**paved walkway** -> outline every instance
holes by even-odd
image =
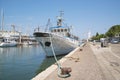
[[[67,60],[61,64],[63,65],[61,66],[66,67],[71,67],[72,69],[71,76],[67,78],[62,78],[58,77],[57,73],[57,69],[54,70],[51,74],[47,76],[44,80],[105,80],[104,76],[100,68],[100,67],[97,62],[96,59],[95,55],[94,55],[92,50],[88,44],[83,47],[83,52],[82,50],[81,52],[79,47],[71,56],[62,58],[64,59],[64,58]],[[38,77],[40,78],[33,79],[36,80],[42,80],[42,78]],[[55,64],[54,66],[56,66]],[[45,73],[44,75],[46,75]]]
[[[107,47],[102,47],[104,48],[99,47],[99,45],[93,46],[91,45],[92,48],[96,57],[98,62],[101,67],[101,69],[103,73],[105,76],[105,80],[120,80],[120,58],[117,54],[120,54],[120,53],[118,53],[116,54],[116,53],[112,51],[111,46]],[[118,51],[120,48],[120,47],[117,47]],[[113,48],[115,48],[114,46]]]
[[[44,71],[40,74],[34,78],[32,79],[35,80],[120,80],[120,57],[113,52],[111,51],[111,47],[103,48],[100,47],[100,43],[99,45],[97,44],[98,45],[93,45],[89,43],[88,43],[83,47],[82,47],[82,51],[80,51],[81,48],[78,48],[71,53],[66,56],[61,59],[63,60],[60,60],[60,62],[62,65],[62,67],[71,67],[72,69],[71,76],[67,78],[62,78],[58,77],[57,72],[58,72],[57,65],[53,65],[49,68]]]

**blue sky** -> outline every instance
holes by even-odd
[[[11,29],[10,25],[15,23],[17,31],[18,29],[20,30],[24,33],[30,33],[32,36],[34,28],[38,27],[38,25],[41,27],[45,27],[45,26],[49,17],[51,20],[51,22],[55,27],[56,23],[56,16],[60,15],[59,14],[59,11],[64,11],[64,16],[63,16],[65,20],[63,21],[66,23],[73,26],[73,33],[77,35],[81,38],[86,38],[86,35],[89,30],[91,31],[92,35],[96,34],[96,32],[103,33],[104,33],[112,26],[118,24],[120,24],[120,0],[0,0],[0,9],[3,9],[4,11],[5,18],[4,21],[5,26],[4,29],[9,30]],[[1,17],[0,15],[0,19],[1,21]]]

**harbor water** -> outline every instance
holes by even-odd
[[[30,46],[20,46],[14,47],[4,48],[0,48],[0,80],[29,80],[31,79],[39,73],[48,67],[55,62],[54,58],[46,58],[46,57],[43,50],[42,49],[40,45],[32,45]],[[58,57],[59,60],[62,56],[59,56],[61,57]]]

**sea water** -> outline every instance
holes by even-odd
[[[32,45],[30,46],[20,46],[14,47],[0,48],[0,80],[29,80],[36,76],[39,73],[44,70],[48,67],[55,62],[54,58],[46,58],[45,54],[40,45]],[[59,59],[62,57],[58,57]]]

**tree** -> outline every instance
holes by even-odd
[[[109,37],[113,37],[117,34],[120,33],[120,25],[115,25],[113,26],[107,31],[105,35]]]
[[[106,35],[104,34],[99,34],[97,31],[96,36],[94,36],[93,35],[92,40],[100,40],[100,38],[106,38]]]
[[[92,40],[100,40],[100,38],[113,37],[117,34],[120,34],[120,25],[116,25],[112,26],[105,34],[100,34],[97,32],[95,36],[92,37]]]
[[[96,37],[100,35],[99,34],[97,31],[96,36]]]

